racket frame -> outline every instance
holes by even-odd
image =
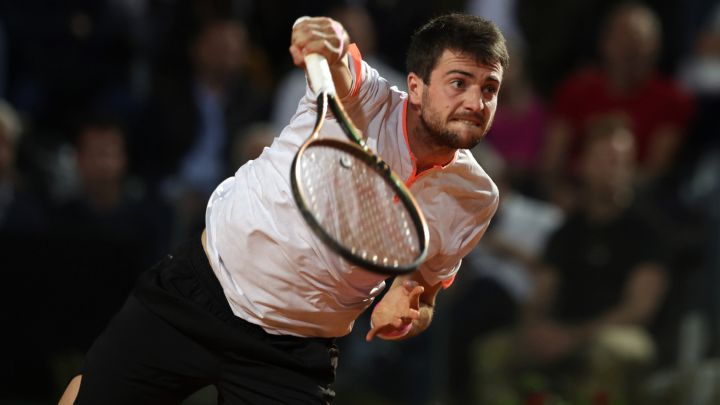
[[[375,155],[367,146],[359,131],[351,121],[340,102],[332,91],[323,90],[317,96],[317,116],[314,128],[311,134],[296,153],[291,166],[291,180],[293,196],[299,209],[307,223],[326,245],[349,262],[373,272],[385,275],[400,275],[409,273],[417,269],[426,258],[428,247],[428,229],[426,220],[416,201],[404,183],[379,156]],[[396,193],[397,200],[406,207],[419,241],[419,253],[413,262],[396,266],[383,264],[362,257],[340,243],[325,230],[306,203],[308,199],[299,186],[300,182],[299,173],[296,169],[299,158],[311,144],[318,145],[339,149],[352,154],[364,161],[370,169],[375,171],[382,175]],[[328,109],[328,104],[344,133],[352,142],[344,142],[336,139],[320,138],[320,130],[323,126]]]

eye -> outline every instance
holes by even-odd
[[[482,90],[484,95],[488,97],[493,97],[498,91],[498,87],[494,85],[487,85],[482,88]]]
[[[454,88],[459,89],[461,89],[465,87],[465,81],[461,79],[454,79],[450,81],[450,85]]]

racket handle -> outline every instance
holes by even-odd
[[[336,92],[329,66],[327,60],[322,55],[315,53],[304,56],[305,63],[312,89],[318,94],[325,92],[329,95],[335,96]]]

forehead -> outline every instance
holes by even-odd
[[[444,75],[454,71],[461,71],[470,73],[474,75],[488,76],[493,75],[497,80],[501,80],[504,72],[502,66],[497,62],[490,65],[486,64],[479,60],[473,55],[459,51],[447,49],[446,48],[438,59],[432,73],[433,75],[437,74]]]

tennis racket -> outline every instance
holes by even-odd
[[[337,97],[327,61],[318,54],[310,54],[304,59],[311,84],[317,95],[317,117],[313,131],[295,155],[291,168],[291,181],[294,198],[305,220],[320,239],[329,247],[348,261],[371,271],[386,275],[396,275],[408,273],[416,269],[427,256],[428,232],[426,221],[409,190],[389,166],[369,149],[359,131],[351,121]],[[320,131],[324,124],[328,106],[345,134],[352,142],[346,142],[321,136]]]

